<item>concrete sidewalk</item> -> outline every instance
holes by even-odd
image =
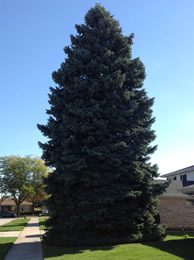
[[[8,253],[4,260],[43,260],[43,257],[41,244],[40,237],[41,235],[39,227],[39,219],[34,217],[35,218],[31,218],[31,219],[27,225],[21,233]]]
[[[18,237],[20,235],[21,231],[9,231],[5,232],[0,232],[0,237]]]

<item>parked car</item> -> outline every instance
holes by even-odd
[[[17,215],[13,213],[8,211],[1,211],[0,213],[0,217],[3,218],[15,218],[16,216]]]

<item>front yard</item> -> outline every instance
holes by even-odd
[[[137,260],[141,259],[146,260],[184,260],[182,259],[190,260],[194,259],[193,249],[194,241],[194,232],[169,232],[167,237],[165,241],[145,243],[139,243],[120,245],[112,246],[90,247],[71,248],[55,247],[49,247],[42,243],[44,258],[46,260],[85,260],[89,259],[104,260]],[[17,219],[4,225],[0,227],[0,231],[11,231],[22,230],[25,226],[29,219]],[[0,260],[3,260],[16,238],[0,238]],[[40,217],[40,229],[45,229],[45,222],[47,218]]]
[[[0,227],[0,232],[11,231],[22,231],[26,225],[29,221],[30,219],[28,218],[26,219],[16,219],[1,226]]]
[[[9,250],[16,239],[16,238],[11,237],[10,239],[10,237],[2,238],[0,236],[0,260],[3,260]]]
[[[16,219],[12,221],[5,224],[1,226],[0,227],[0,234],[1,232],[16,231],[22,231],[26,225],[28,223],[29,219]],[[15,237],[0,237],[0,260],[3,260],[6,255],[10,249],[14,242],[17,238]]]
[[[39,218],[40,230],[46,230],[46,225],[45,225],[48,218],[49,217],[41,217]]]
[[[99,247],[77,248],[69,248],[53,247],[49,247],[43,244],[44,260],[83,260],[87,259],[108,260],[137,260],[141,259],[146,260],[181,260],[185,259],[190,260],[194,259],[193,249],[194,241],[194,232],[190,232],[186,235],[182,232],[170,232],[165,241],[158,242],[142,243],[127,244],[123,245],[109,246]]]

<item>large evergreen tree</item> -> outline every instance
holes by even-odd
[[[142,86],[145,75],[144,66],[138,58],[132,59],[131,55],[132,35],[128,37],[123,36],[118,22],[104,8],[97,4],[94,8],[90,9],[85,17],[85,23],[81,25],[76,25],[77,35],[71,37],[71,46],[65,47],[66,58],[58,71],[53,73],[53,78],[58,86],[51,89],[50,100],[50,108],[46,113],[50,115],[47,125],[37,125],[43,134],[49,138],[48,143],[39,143],[43,151],[43,158],[48,166],[54,167],[54,171],[47,180],[48,193],[51,195],[48,200],[51,217],[48,222],[50,228],[45,237],[47,244],[71,246],[80,245],[93,245],[123,243],[158,239],[164,236],[164,227],[156,223],[155,218],[156,214],[157,196],[164,191],[164,185],[153,185],[152,181],[157,175],[157,167],[149,165],[149,157],[156,149],[149,144],[154,140],[155,135],[151,128],[154,121],[151,108],[154,100],[148,97]]]

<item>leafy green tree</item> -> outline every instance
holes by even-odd
[[[43,161],[38,158],[32,158],[28,156],[24,158],[17,156],[7,156],[3,157],[0,157],[0,192],[5,195],[13,198],[16,204],[16,208],[17,216],[21,215],[20,214],[20,206],[23,201],[28,198],[31,197],[34,204],[37,196],[38,198],[43,191],[42,189],[43,181],[42,177],[46,176],[48,170],[46,166],[44,165]]]
[[[96,245],[122,243],[160,239],[165,235],[165,227],[155,222],[157,200],[157,196],[165,190],[165,185],[153,185],[153,178],[158,176],[156,167],[149,163],[150,155],[157,149],[149,144],[155,139],[155,135],[151,127],[154,121],[151,108],[154,100],[149,98],[142,87],[145,76],[144,66],[138,58],[132,60],[131,49],[133,34],[128,37],[124,36],[118,22],[104,8],[97,4],[94,8],[90,9],[86,15],[84,24],[76,25],[77,35],[71,37],[71,46],[65,47],[66,59],[58,71],[53,73],[53,78],[58,86],[51,88],[50,101],[50,109],[46,111],[49,116],[47,125],[37,125],[43,134],[49,138],[48,142],[39,144],[43,151],[43,158],[48,166],[54,167],[54,172],[47,179],[47,191],[52,196],[47,200],[51,216],[47,223],[50,228],[45,237],[47,244],[71,246],[82,245]]]
[[[48,194],[45,191],[44,177],[45,178],[47,178],[49,171],[49,170],[41,159],[38,158],[33,161],[32,171],[31,182],[31,183],[29,187],[29,191],[30,191],[28,196],[27,199],[33,203],[33,206],[32,213],[34,213],[34,208],[40,205],[42,201],[46,200],[48,198]]]

